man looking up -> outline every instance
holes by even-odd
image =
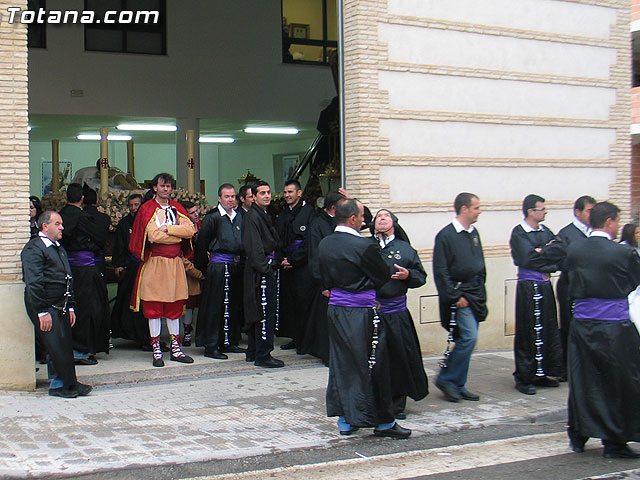
[[[374,435],[401,438],[410,436],[411,430],[403,428],[395,422],[394,417],[385,325],[376,312],[375,289],[383,286],[391,277],[390,271],[382,257],[379,245],[370,239],[361,237],[359,233],[364,217],[364,205],[353,199],[345,199],[337,203],[335,216],[337,225],[335,232],[322,240],[319,246],[319,263],[323,290],[329,290],[328,324],[330,345],[329,376],[326,398],[328,417],[338,416],[338,427],[342,435],[350,435],[362,427],[374,427]]]
[[[593,197],[585,195],[578,198],[574,204],[574,220],[559,231],[558,235],[562,240],[567,248],[574,241],[586,238],[591,231],[590,218],[590,214],[591,210],[596,203]],[[569,289],[568,280],[568,276],[563,269],[556,285],[556,289],[559,307],[560,325],[560,335],[565,365],[567,360],[567,344],[572,314],[572,301],[569,297],[568,293]]]
[[[524,198],[522,208],[525,219],[512,230],[510,242],[512,258],[518,270],[515,313],[515,332],[514,347],[516,388],[523,394],[532,395],[536,394],[535,386],[558,387],[558,381],[546,375],[561,378],[565,373],[558,330],[555,298],[550,282],[550,274],[558,270],[566,252],[564,243],[555,236],[552,231],[542,225],[547,213],[543,198],[537,195],[531,194]]]
[[[242,241],[245,253],[246,261],[244,273],[244,313],[245,325],[248,336],[248,348],[246,354],[246,361],[253,361],[256,366],[268,368],[278,368],[284,366],[284,362],[271,356],[274,338],[276,307],[276,279],[274,274],[275,252],[278,247],[278,236],[267,209],[271,203],[271,192],[269,184],[263,181],[258,181],[252,187],[255,197],[255,204],[242,218]]]
[[[300,184],[297,180],[290,180],[285,183],[284,192],[284,198],[287,205],[277,218],[275,225],[282,245],[279,258],[282,269],[280,273],[280,317],[277,335],[292,338],[290,342],[280,347],[284,350],[297,348],[299,352],[309,314],[311,281],[308,263],[307,235],[316,215],[313,207],[307,204],[302,198],[303,191]]]
[[[46,211],[39,216],[38,223],[40,232],[26,244],[21,253],[22,269],[25,286],[25,305],[38,337],[46,351],[49,378],[51,379],[49,395],[70,398],[87,395],[93,390],[91,386],[77,382],[75,371],[71,330],[75,323],[74,301],[72,272],[64,249],[58,241],[62,238],[63,222],[58,212]]]
[[[484,321],[487,315],[485,281],[486,273],[482,246],[478,230],[473,226],[482,212],[479,199],[475,194],[464,192],[457,195],[454,201],[455,219],[436,235],[433,260],[434,279],[438,291],[441,323],[445,329],[450,330],[453,315],[455,315],[455,327],[452,333],[456,345],[443,362],[435,385],[444,393],[446,399],[452,402],[458,402],[462,399],[473,401],[479,400],[479,396],[466,390],[466,385],[471,356],[478,338],[478,323]]]
[[[232,184],[222,184],[218,190],[218,206],[204,217],[196,246],[194,263],[197,269],[206,273],[202,299],[196,329],[196,346],[205,348],[204,356],[216,359],[225,359],[229,357],[221,351],[244,354],[245,350],[238,347],[241,331],[239,311],[242,300],[238,287],[242,280],[239,274],[239,263],[242,252],[242,217],[234,208],[236,194]]]
[[[183,312],[188,293],[183,253],[187,255],[191,249],[190,239],[196,231],[183,206],[170,198],[173,188],[174,177],[167,173],[159,173],[152,181],[154,196],[140,207],[135,219],[129,246],[130,251],[142,261],[132,296],[132,310],[137,311],[142,307],[144,315],[149,321],[150,340],[153,351],[153,367],[164,367],[160,343],[161,325],[161,317],[166,317],[171,340],[170,360],[184,363],[193,363],[193,359],[182,352],[179,338],[180,328],[179,319]]]

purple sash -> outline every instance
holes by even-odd
[[[581,319],[590,319],[610,321],[619,321],[630,319],[628,299],[612,299],[586,298],[575,300],[574,307],[574,318]]]
[[[94,261],[97,262],[105,262],[105,258],[104,254],[95,254],[94,257]]]
[[[546,283],[550,283],[550,276],[548,273],[544,273],[519,267],[518,270],[518,281],[530,281]]]
[[[389,314],[402,312],[407,310],[406,301],[406,295],[390,298],[377,298],[380,305],[379,313],[384,314]]]
[[[68,252],[68,256],[69,264],[72,266],[80,267],[95,266],[94,252],[90,251],[72,251]]]
[[[351,292],[337,288],[333,288],[331,291],[329,303],[331,305],[337,306],[370,308],[375,306],[376,295],[374,289],[367,290],[360,292]]]
[[[238,255],[224,253],[216,252],[210,255],[210,263],[238,263],[239,259]]]
[[[290,245],[284,248],[284,252],[291,253],[297,251],[300,247],[302,245],[303,241],[302,239],[297,239],[299,240],[294,240]]]

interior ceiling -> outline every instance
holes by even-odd
[[[75,139],[78,134],[99,134],[100,128],[105,127],[109,128],[109,133],[131,135],[135,143],[156,144],[175,144],[177,136],[180,132],[125,131],[116,129],[116,125],[123,123],[156,124],[176,124],[176,118],[116,116],[45,115],[40,114],[34,114],[29,116],[29,124],[32,128],[30,132],[30,140],[48,142],[54,139],[62,141],[89,142]],[[282,143],[307,139],[310,143],[317,134],[316,125],[311,123],[276,122],[244,120],[210,119],[200,119],[200,136],[231,136],[237,141],[229,146],[237,145],[242,146],[260,145],[270,143]],[[249,134],[242,131],[246,126],[293,127],[298,128],[299,133],[295,135],[267,134]]]

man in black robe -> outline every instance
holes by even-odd
[[[281,243],[278,259],[281,267],[279,280],[280,294],[278,332],[279,336],[293,338],[290,342],[280,347],[284,350],[297,348],[300,353],[300,346],[308,319],[311,296],[311,276],[308,264],[308,250],[307,245],[308,231],[316,216],[314,208],[306,203],[302,198],[303,191],[300,184],[297,180],[290,180],[285,183],[284,191],[285,207],[280,213],[275,224]]]
[[[90,215],[94,220],[95,226],[99,234],[96,238],[96,243],[99,249],[94,255],[95,265],[101,275],[106,287],[106,272],[105,249],[111,223],[110,216],[97,210],[97,192],[86,185],[83,188],[83,211]]]
[[[137,211],[142,202],[142,194],[133,194],[128,197],[129,214],[120,220],[116,228],[114,248],[112,258],[112,263],[116,275],[119,280],[116,300],[111,315],[111,321],[112,337],[117,338],[123,338],[134,341],[143,351],[151,351],[148,321],[141,312],[134,312],[130,307],[131,297],[140,262],[138,258],[131,253],[128,248],[133,225]],[[165,346],[165,351],[169,350]]]
[[[311,288],[311,297],[307,324],[299,353],[310,354],[321,359],[325,365],[329,366],[329,344],[327,318],[328,297],[324,295],[321,285],[320,271],[318,259],[318,248],[321,240],[333,233],[336,226],[335,221],[335,213],[336,203],[345,197],[340,192],[331,191],[324,198],[323,209],[312,224],[309,230],[307,242],[309,267],[312,279]]]
[[[243,215],[248,212],[254,203],[254,196],[252,192],[251,185],[243,185],[238,192],[238,205],[237,212]]]
[[[91,392],[92,387],[78,382],[76,377],[71,332],[76,320],[74,308],[73,281],[71,271],[66,252],[59,242],[62,236],[63,222],[59,214],[51,211],[46,211],[40,215],[38,222],[42,230],[26,244],[21,253],[23,280],[25,284],[25,304],[28,315],[34,326],[36,335],[46,350],[46,355],[50,382],[49,395],[65,398],[74,398],[80,395],[85,396]]]
[[[275,254],[278,247],[278,236],[267,209],[271,202],[271,192],[269,184],[263,181],[258,181],[252,187],[256,202],[242,218],[242,241],[246,259],[244,274],[244,317],[248,338],[246,357],[247,362],[253,361],[256,366],[268,368],[284,367],[284,362],[271,356],[273,345],[275,329],[276,301]]]
[[[478,338],[478,323],[484,321],[487,315],[485,282],[486,274],[483,250],[478,230],[473,226],[481,212],[479,199],[475,194],[464,192],[457,195],[453,205],[456,215],[453,221],[439,232],[435,239],[433,262],[434,277],[439,297],[439,307],[442,326],[450,332],[448,342],[456,342],[453,350],[446,352],[436,384],[448,401],[458,402],[462,399],[472,401],[479,401],[479,396],[466,390],[466,385],[471,356]]]
[[[640,336],[629,315],[628,295],[640,284],[640,259],[632,247],[613,242],[619,230],[619,208],[608,202],[600,202],[593,207],[590,218],[593,229],[590,237],[573,242],[568,249],[565,268],[569,275],[570,298],[574,299],[574,316],[569,334],[568,351],[569,392],[568,417],[570,445],[573,451],[580,453],[589,437],[602,438],[605,458],[640,458],[640,453],[627,447],[627,441],[640,441]]]
[[[406,295],[409,288],[418,288],[426,284],[426,274],[416,251],[411,245],[407,234],[399,224],[396,216],[388,210],[381,208],[374,217],[371,232],[380,245],[382,256],[388,267],[390,279],[376,291],[376,297],[379,304],[379,314],[385,325],[390,359],[392,396],[394,408],[394,418],[399,419],[406,419],[405,411],[407,396],[411,397],[416,402],[426,397],[429,391],[427,376],[424,369],[420,344],[412,316],[407,308],[407,300]]]
[[[518,268],[518,278],[516,296],[514,353],[515,361],[515,370],[514,375],[517,389],[524,394],[533,395],[537,392],[535,386],[558,387],[558,381],[554,377],[562,377],[565,373],[565,368],[562,358],[562,349],[557,324],[556,302],[550,280],[550,274],[559,270],[566,253],[564,243],[547,228],[540,224],[546,217],[545,199],[532,193],[523,200],[522,210],[525,217],[523,221],[512,230],[510,241],[511,252],[514,263]]]
[[[362,204],[352,198],[339,201],[336,207],[336,231],[322,240],[319,246],[319,263],[323,290],[330,290],[328,317],[330,347],[329,378],[326,396],[328,417],[338,416],[338,426],[342,435],[349,435],[362,427],[374,427],[374,435],[406,439],[412,432],[400,426],[394,421],[389,362],[385,326],[376,312],[375,290],[385,284],[391,276],[388,267],[382,258],[379,245],[369,239],[361,237],[359,232],[364,216],[364,209]]]
[[[241,331],[239,305],[242,301],[238,287],[242,281],[238,267],[242,252],[242,216],[234,209],[236,194],[232,184],[222,184],[218,191],[218,206],[205,215],[196,243],[194,261],[195,267],[202,272],[206,272],[196,327],[196,346],[205,348],[204,356],[221,360],[229,357],[223,352],[244,353],[244,349],[238,347]]]
[[[596,202],[593,197],[585,195],[578,198],[574,204],[574,220],[559,231],[558,235],[565,244],[566,248],[575,241],[588,237],[591,230],[590,223],[590,212]],[[572,314],[572,301],[569,296],[568,276],[563,269],[557,282],[556,286],[556,290],[559,309],[560,329],[560,335],[565,366],[567,361],[567,344]],[[566,377],[562,377],[562,381],[566,380]]]
[[[73,336],[74,354],[77,363],[83,365],[96,365],[95,353],[109,351],[109,309],[105,281],[95,265],[95,256],[105,244],[108,231],[96,223],[94,218],[82,209],[84,195],[82,186],[72,182],[66,189],[67,205],[61,209],[60,214],[65,226],[61,242],[67,252],[74,278],[76,301],[76,324],[72,331]]]

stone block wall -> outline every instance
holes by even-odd
[[[630,72],[629,2],[616,0],[448,0],[344,0],[346,169],[347,188],[374,210],[383,206],[395,211],[424,262],[430,262],[435,234],[453,218],[452,200],[461,190],[479,194],[484,211],[477,225],[482,235],[491,286],[489,294],[490,315],[486,326],[485,347],[510,345],[512,328],[511,282],[515,277],[508,246],[509,232],[522,218],[520,205],[525,194],[536,193],[546,198],[549,211],[546,224],[555,232],[572,220],[572,204],[579,195],[590,194],[600,200],[610,199],[622,209],[625,221],[631,217]],[[442,333],[435,324],[435,290],[430,279],[428,285],[414,294],[412,312],[427,351],[440,350]]]

